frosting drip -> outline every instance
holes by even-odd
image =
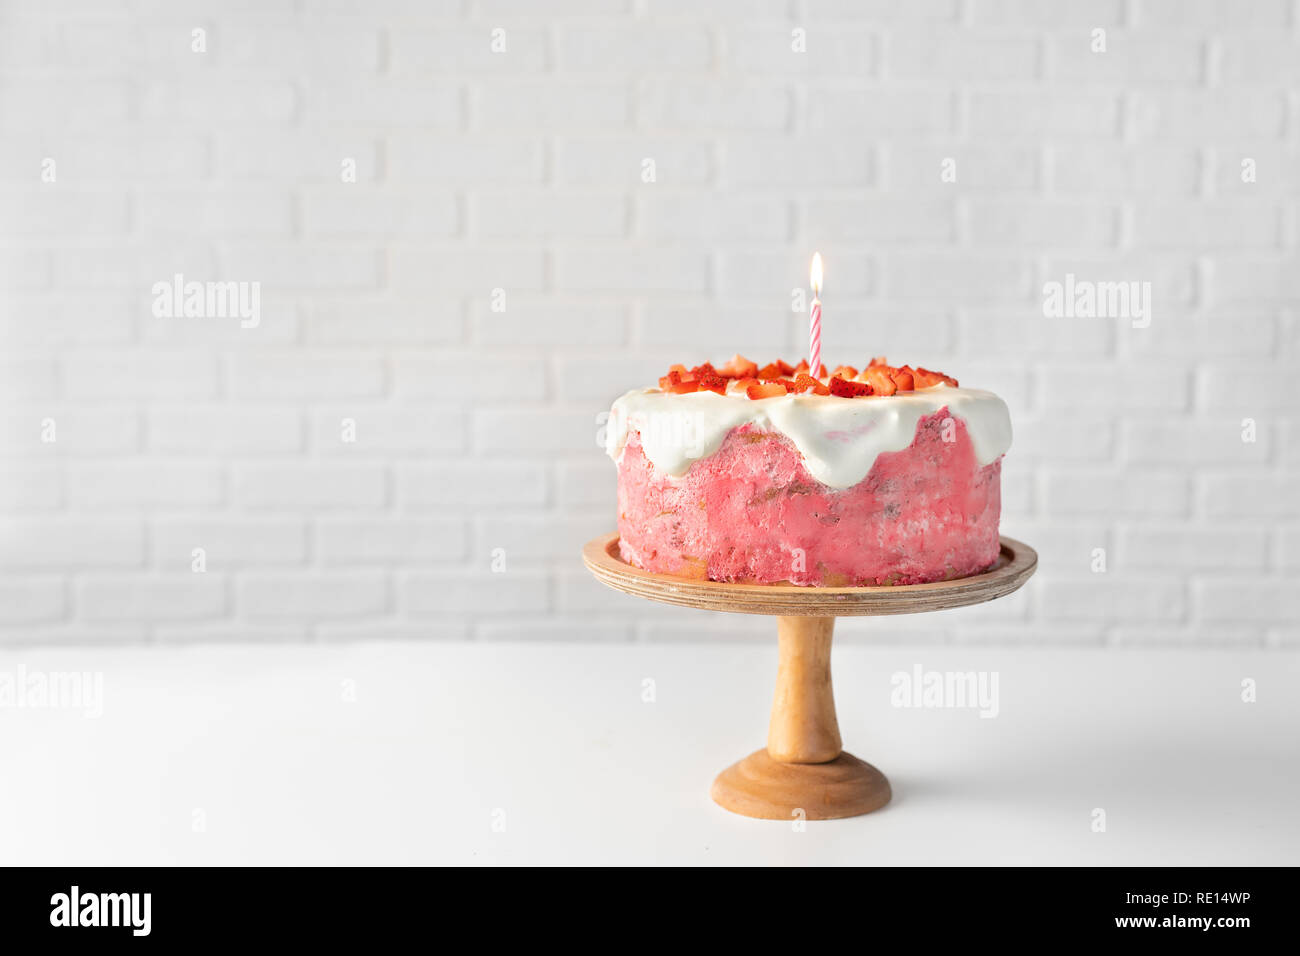
[[[929,388],[871,398],[851,398],[803,393],[753,400],[733,389],[726,396],[709,391],[673,394],[654,389],[631,390],[614,402],[606,432],[606,451],[617,461],[621,457],[630,429],[638,431],[644,453],[659,472],[680,478],[694,462],[716,452],[731,429],[747,424],[786,435],[801,454],[811,475],[830,488],[847,489],[866,477],[880,454],[903,450],[913,443],[918,420],[947,407],[951,415],[964,421],[980,466],[992,463],[1009,449],[1013,435],[1007,405],[992,392],[938,385]]]

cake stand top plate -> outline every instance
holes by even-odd
[[[914,585],[867,587],[813,587],[789,585],[738,584],[688,578],[642,570],[621,559],[618,549],[619,535],[615,532],[592,539],[583,548],[583,561],[598,580],[612,588],[647,599],[682,606],[737,613],[788,616],[868,616],[927,612],[986,602],[1016,591],[1033,573],[1038,562],[1035,549],[1003,535],[998,560],[987,572],[954,580]]]

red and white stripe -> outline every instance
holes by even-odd
[[[810,322],[810,374],[816,377],[821,364],[821,304],[819,298],[814,297],[811,307]]]

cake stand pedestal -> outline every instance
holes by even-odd
[[[835,617],[914,613],[951,608],[993,600],[1017,590],[1036,569],[1037,552],[1021,542],[1002,536],[999,560],[985,573],[945,582],[891,587],[802,587],[790,585],[731,584],[648,572],[626,563],[619,555],[616,532],[588,541],[583,550],[583,561],[596,578],[611,587],[643,598],[682,606],[777,617],[779,664],[766,746],[720,772],[711,789],[712,799],[727,810],[750,817],[789,820],[799,815],[812,820],[842,818],[868,813],[885,805],[892,795],[887,778],[875,767],[843,751],[833,697],[830,652]]]

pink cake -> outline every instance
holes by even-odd
[[[617,463],[620,547],[623,559],[646,570],[720,581],[825,586],[908,584],[950,579],[983,571],[995,562],[999,553],[1000,466],[1012,436],[1006,405],[992,393],[957,387],[956,380],[922,369],[894,368],[877,359],[861,372],[846,366],[814,379],[801,367],[776,362],[762,369],[739,357],[718,370],[707,364],[688,371],[678,365],[653,388],[630,391],[613,404],[606,448]]]

